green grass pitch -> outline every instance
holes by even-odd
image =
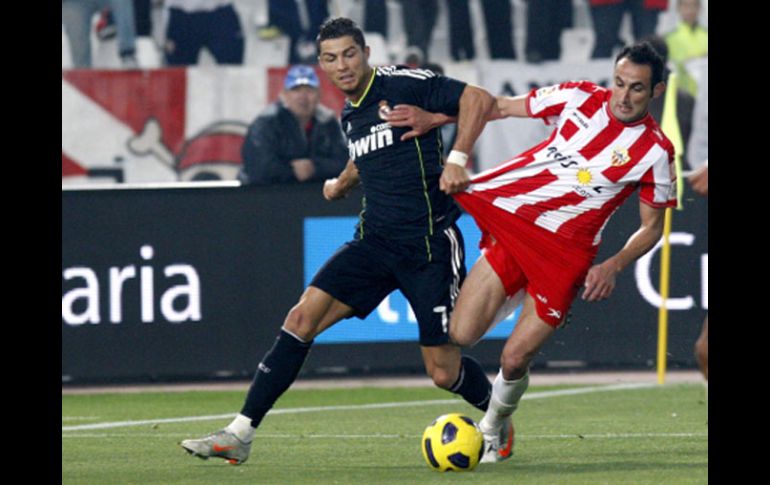
[[[170,419],[232,414],[239,410],[246,391],[214,391],[73,395],[62,395],[62,484],[71,484],[291,484],[409,484],[484,483],[547,484],[704,484],[708,482],[708,409],[703,384],[670,384],[626,389],[609,389],[605,386],[530,387],[515,416],[516,442],[513,459],[497,464],[483,464],[470,473],[441,473],[432,471],[424,462],[419,448],[422,431],[435,417],[448,412],[463,412],[478,421],[483,414],[447,392],[432,388],[365,388],[288,391],[275,406],[276,413],[267,415],[257,433],[248,462],[234,467],[219,459],[201,460],[186,454],[177,442],[217,430],[231,421],[227,416],[197,421]],[[587,392],[564,396],[554,391],[570,388]],[[113,423],[94,429],[87,426],[100,423]]]

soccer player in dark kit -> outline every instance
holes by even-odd
[[[360,183],[364,189],[363,208],[353,239],[342,246],[322,267],[286,317],[276,341],[260,363],[240,412],[226,428],[199,439],[188,439],[179,443],[186,451],[201,458],[220,457],[235,465],[247,460],[256,430],[266,413],[295,380],[317,335],[344,318],[365,318],[389,293],[401,289],[415,312],[419,327],[419,340],[426,371],[436,385],[457,394],[480,410],[486,411],[492,386],[478,362],[464,355],[449,340],[448,322],[465,275],[463,238],[455,223],[461,213],[449,193],[462,189],[469,178],[464,167],[473,146],[495,106],[495,99],[486,90],[421,69],[393,66],[374,68],[368,64],[369,52],[362,32],[352,20],[338,17],[323,24],[317,39],[320,66],[334,85],[348,97],[340,121],[347,136],[350,159],[339,177],[325,181],[322,193],[327,200],[341,199]],[[445,164],[440,133],[436,128],[412,139],[402,139],[411,129],[391,126],[388,120],[389,111],[402,103],[457,117],[457,137]]]

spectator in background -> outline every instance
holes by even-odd
[[[561,35],[562,31],[573,26],[573,9],[572,0],[527,0],[527,23],[525,53],[526,61],[532,63],[560,60],[561,55]]]
[[[487,40],[489,51],[490,59],[505,59],[516,60],[515,44],[513,34],[513,12],[510,0],[482,0]]]
[[[614,48],[622,48],[624,43],[620,38],[620,28],[624,16],[627,12],[631,17],[634,42],[656,33],[659,14],[668,8],[668,0],[589,0],[591,17],[595,34],[595,45],[591,58],[612,58]]]
[[[515,44],[513,34],[513,12],[510,0],[482,0],[482,5],[488,50],[491,59],[516,59]],[[448,7],[450,31],[450,52],[453,60],[459,61],[475,59],[474,37],[472,27],[472,20],[468,0],[448,0]]]
[[[432,34],[438,15],[438,0],[423,0],[419,1],[409,0],[401,0],[403,22],[407,38],[407,42],[408,48],[418,48],[422,57],[416,61],[419,64],[428,60]]]
[[[132,0],[135,20],[135,38],[136,60],[141,68],[159,67],[162,63],[160,50],[153,38],[152,11],[151,0]],[[115,38],[117,33],[117,27],[111,9],[105,8],[100,13],[95,28],[98,39],[104,41]],[[154,0],[159,4],[163,0]]]
[[[363,15],[364,16],[363,23],[364,31],[379,33],[384,39],[388,39],[388,19],[387,4],[386,0],[365,0],[364,4]]]
[[[708,33],[707,29],[699,25],[698,22],[701,6],[700,0],[678,0],[677,9],[681,20],[676,29],[665,36],[671,59],[679,76],[680,85],[695,97],[697,90],[697,83],[685,67],[685,63],[691,59],[708,56]]]
[[[691,168],[696,170],[707,165],[708,155],[708,58],[706,58],[701,68],[700,78],[698,93],[695,103],[692,130],[692,134],[689,139],[687,151],[688,155],[687,160]],[[706,188],[707,186],[707,171],[706,173]]]
[[[473,60],[476,55],[472,28],[471,27],[471,18],[468,0],[447,0],[450,38],[450,55],[454,61]]]
[[[73,68],[92,68],[92,55],[90,38],[92,18],[97,13],[106,8],[111,10],[117,29],[119,55],[123,66],[127,68],[137,68],[135,53],[136,32],[134,10],[132,0],[62,0],[62,23],[65,28],[72,52]]]
[[[186,0],[165,0],[164,11],[166,21],[164,50],[166,64],[172,66],[197,64],[201,48],[207,48],[218,64],[243,64],[244,56],[244,37],[239,15],[235,8],[232,0],[197,0],[193,2]]]
[[[137,37],[147,36],[148,37],[152,35],[151,7],[151,0],[132,0],[135,20],[135,29]],[[99,19],[97,21],[96,29],[97,37],[101,40],[111,39],[116,36],[117,29],[111,8],[104,8],[100,13]]]
[[[320,25],[329,17],[328,0],[304,0],[305,15],[301,15],[299,6],[295,0],[269,0],[268,7],[268,25],[260,28],[259,33],[260,38],[267,40],[274,38],[282,33],[289,37],[290,41],[288,64],[311,64],[316,62],[317,52],[315,44],[315,39],[319,31]]]
[[[151,17],[152,13],[152,6],[151,4],[152,0],[133,0],[135,20],[136,35],[140,37],[152,37],[152,21]]]
[[[517,58],[515,46],[513,21],[514,11],[510,0],[482,0],[482,5],[488,50],[491,59],[501,59],[514,60]]]
[[[320,181],[336,176],[344,169],[349,157],[348,151],[336,113],[320,104],[319,80],[312,67],[300,65],[289,68],[279,100],[265,109],[250,126],[241,150],[243,165],[238,177],[243,184],[266,184]]]

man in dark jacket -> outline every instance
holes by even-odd
[[[265,184],[321,181],[338,175],[344,168],[349,157],[341,128],[335,113],[327,107],[320,105],[319,80],[312,67],[297,65],[288,71],[279,100],[266,108],[251,124],[241,150],[243,165],[239,174],[240,181],[244,184]]]

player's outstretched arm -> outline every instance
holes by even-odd
[[[496,109],[492,111],[492,114],[489,121],[511,117],[529,117],[529,113],[527,109],[527,102],[528,94],[525,94],[517,96],[496,96]]]
[[[393,127],[408,127],[412,129],[401,136],[401,141],[420,136],[437,127],[457,122],[458,117],[438,112],[434,113],[426,111],[414,105],[400,104],[393,107],[389,112],[386,119]],[[495,98],[495,106],[488,113],[487,121],[492,121],[509,117],[529,117],[526,105],[527,94],[515,97],[499,96]]]
[[[346,197],[353,188],[358,185],[360,181],[358,171],[353,160],[349,160],[343,170],[338,177],[326,180],[323,187],[323,195],[328,200],[336,200]]]
[[[582,299],[588,301],[597,301],[605,299],[610,296],[615,287],[616,275],[624,268],[651,250],[660,239],[662,235],[665,211],[663,208],[654,208],[640,201],[640,213],[641,223],[640,227],[628,240],[622,250],[601,263],[591,267],[587,274],[585,282],[585,289],[582,295]]]

